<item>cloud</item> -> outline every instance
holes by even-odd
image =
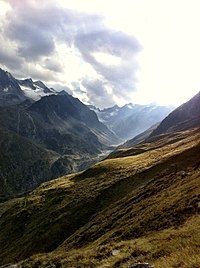
[[[109,29],[105,29],[89,34],[79,35],[76,40],[76,45],[80,50],[85,61],[92,65],[101,78],[101,80],[84,79],[82,83],[87,90],[88,97],[92,103],[101,108],[113,105],[117,102],[123,103],[130,102],[129,95],[136,90],[137,79],[136,74],[139,67],[137,61],[137,55],[141,49],[139,42],[133,37],[126,34]],[[118,59],[117,64],[112,64],[112,58],[108,57],[110,60],[110,65],[106,63],[99,61],[95,58],[95,53],[103,53],[103,55],[109,55]]]
[[[8,12],[7,12],[5,25],[4,28],[4,32],[5,36],[11,40],[16,42],[18,55],[23,58],[30,60],[39,60],[40,57],[50,55],[55,51],[54,37],[56,32],[59,27],[59,23],[61,10],[55,8],[55,17],[52,21],[53,11],[53,7],[50,6],[39,8],[33,4],[35,2],[29,1],[23,1],[23,4],[19,3],[16,4],[14,1],[10,1],[12,4],[12,9]]]
[[[133,80],[132,83],[134,83],[134,77],[135,72],[138,68],[135,58],[137,54],[141,49],[139,42],[133,37],[126,34],[109,29],[106,29],[98,31],[92,33],[79,35],[76,40],[76,44],[83,56],[85,60],[93,66],[97,72],[105,78],[109,82],[113,84],[117,87],[118,85],[125,87],[130,86],[130,79]],[[118,65],[108,65],[98,62],[93,54],[93,53],[97,52],[101,52],[105,53],[121,58],[121,63]]]
[[[66,91],[68,94],[73,95],[73,91],[66,85],[64,85],[60,83],[51,83],[51,86],[50,87],[57,90],[58,92],[62,91]]]
[[[86,93],[89,100],[91,104],[96,106],[100,108],[108,107],[114,105],[115,103],[114,99],[113,98],[113,94],[110,94],[108,90],[107,91],[107,86],[106,82],[102,80],[84,79],[81,83],[86,90]]]
[[[71,90],[83,100],[88,101],[102,108],[102,103],[108,105],[113,104],[118,99],[125,99],[128,93],[135,90],[137,81],[135,73],[138,71],[137,56],[141,49],[141,46],[135,37],[126,34],[120,31],[116,31],[109,28],[105,25],[103,16],[95,14],[75,11],[67,9],[60,5],[60,1],[48,0],[41,1],[37,0],[9,0],[5,2],[11,6],[4,15],[3,22],[5,23],[0,23],[1,28],[0,35],[1,46],[0,49],[0,63],[6,68],[19,78],[30,77],[43,80],[52,84],[58,84],[64,87],[71,83]],[[78,91],[76,81],[86,89],[84,92]],[[104,60],[108,58],[107,63],[96,58],[97,52],[99,56],[105,55]],[[116,64],[112,64],[112,59],[118,59]],[[69,55],[76,52],[73,56]]]
[[[1,34],[6,39],[10,40],[10,42],[15,42],[15,51],[17,56],[26,60],[38,62],[43,57],[52,56],[50,57],[56,56],[56,43],[63,42],[69,46],[74,42],[75,36],[84,33],[89,32],[94,30],[94,27],[102,21],[102,17],[89,14],[81,13],[63,8],[53,1],[44,1],[41,5],[41,1],[27,0],[22,1],[8,0],[7,3],[10,3],[10,8],[5,15],[4,22],[2,25],[2,30]]]
[[[19,56],[30,59],[36,60],[40,57],[50,55],[55,51],[55,42],[62,41],[68,43],[72,43],[76,35],[92,31],[94,27],[93,25],[97,26],[97,21],[99,25],[102,17],[89,14],[81,13],[66,9],[64,9],[53,1],[45,1],[43,5],[38,1],[32,1],[28,0],[20,1],[9,0],[12,8],[6,15],[6,22],[4,28],[5,35],[11,40],[13,40],[17,43]]]
[[[45,68],[51,71],[56,72],[62,72],[62,68],[63,68],[62,64],[57,60],[56,59],[46,58],[44,64],[44,68]]]
[[[18,66],[19,69],[22,63],[23,62],[21,58],[16,55],[16,52],[14,48],[14,44],[11,43],[7,40],[1,35],[0,36],[0,45],[1,43],[0,50],[0,62],[3,67],[4,65],[4,68],[13,69],[14,67],[14,69]]]

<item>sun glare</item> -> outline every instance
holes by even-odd
[[[7,12],[8,11],[11,9],[10,5],[4,1],[2,1],[0,0],[0,15],[5,15]]]

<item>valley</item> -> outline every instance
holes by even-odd
[[[73,175],[65,176],[43,184],[25,198],[21,198],[6,202],[1,207],[2,214],[0,220],[0,224],[5,227],[0,231],[1,251],[0,257],[3,263],[9,263],[18,260],[23,267],[128,267],[131,263],[142,262],[148,262],[157,267],[198,267],[200,263],[199,238],[199,202],[200,182],[199,178],[200,172],[199,152],[200,148],[200,128],[196,127],[184,131],[174,132],[167,135],[154,137],[154,141],[144,143],[130,149],[123,149],[108,159],[104,160],[85,171]],[[117,250],[118,254],[112,255],[113,250]],[[137,153],[138,147],[144,151]],[[11,222],[15,222],[15,228]]]
[[[48,88],[40,81],[33,82],[33,79],[17,80],[9,73],[0,69],[0,119],[1,123],[0,130],[0,134],[1,138],[0,143],[1,156],[0,171],[0,201],[25,194],[32,190],[42,182],[67,174],[83,170],[87,168],[98,161],[106,151],[113,147],[112,145],[120,143],[120,139],[104,125],[98,120],[97,115],[81,102],[64,91],[58,92]]]
[[[121,108],[115,106],[104,110],[96,114],[93,107],[85,105],[78,99],[69,94],[65,90],[58,92],[52,88],[48,88],[42,81],[34,81],[30,78],[21,80],[15,78],[8,72],[0,68],[0,134],[1,138],[0,143],[1,156],[0,169],[0,202],[4,201],[10,198],[25,195],[36,187],[41,183],[58,177],[63,175],[72,173],[86,169],[103,158],[118,145],[124,141],[125,136],[117,134],[116,129],[125,129],[127,137],[133,135],[145,127],[150,126],[152,122],[158,121],[170,112],[170,107],[160,107],[153,106],[149,107],[137,105],[126,105]],[[152,120],[144,119],[143,116],[145,109],[149,111],[149,118],[153,118]],[[110,124],[112,122],[115,124],[125,122],[124,126],[116,126],[115,130]],[[113,118],[113,108],[114,112],[115,116]],[[108,122],[104,118],[109,118]],[[134,122],[130,122],[132,117]]]
[[[138,263],[149,263],[156,268],[173,268],[177,267],[188,268],[200,267],[199,213],[200,191],[200,162],[199,158],[200,146],[200,93],[173,111],[162,120],[124,143],[124,139],[100,121],[94,111],[74,97],[63,91],[54,93],[41,82],[30,80],[18,81],[9,74],[3,71],[4,90],[8,83],[12,86],[12,90],[1,91],[0,118],[1,122],[0,135],[0,227],[0,265],[12,264],[16,266],[2,266],[0,267],[43,268],[81,268],[100,268],[117,267],[126,268]],[[23,84],[23,90],[40,87],[39,93],[43,96],[34,95],[38,99],[30,99],[31,93],[25,94],[19,90]],[[130,104],[122,109],[130,109]],[[127,120],[123,117],[122,122]]]
[[[78,1],[50,0],[0,0],[0,188],[0,268],[200,268],[200,58],[199,1],[120,0],[116,1],[92,0]]]

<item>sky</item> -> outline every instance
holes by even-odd
[[[108,107],[115,104],[122,105],[129,102],[142,104],[155,103],[162,105],[179,105],[188,100],[200,90],[200,18],[199,14],[200,6],[200,0],[83,0],[0,0],[0,67],[10,72],[16,77],[20,79],[31,77],[35,80],[42,80],[45,84],[58,90],[65,90],[85,103],[92,104],[100,108]]]

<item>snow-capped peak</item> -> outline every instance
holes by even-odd
[[[40,81],[37,81],[33,82],[32,79],[27,79],[23,80],[18,80],[19,84],[19,85],[21,89],[24,93],[25,96],[35,101],[37,101],[43,97],[46,96],[54,94],[56,94],[56,91],[52,90],[47,87],[46,87],[44,83]]]

